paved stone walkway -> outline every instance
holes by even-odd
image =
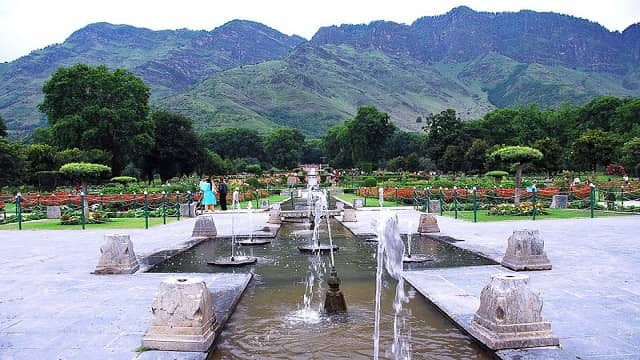
[[[190,236],[196,219],[182,219],[181,221],[153,227],[148,230],[120,230],[0,231],[0,360],[29,359],[138,359],[135,349],[141,346],[141,340],[151,318],[150,308],[156,291],[161,281],[170,275],[139,272],[131,275],[92,275],[99,257],[99,248],[106,233],[124,233],[130,235],[137,258],[146,264],[153,254],[168,255],[185,249],[202,240]],[[204,279],[212,292],[218,320],[225,323],[250,280],[250,274],[193,274]],[[167,353],[148,351],[141,354],[139,359],[205,359],[202,353]],[[219,212],[214,214],[217,229],[221,237],[231,237],[231,214]],[[245,237],[251,222],[257,232],[265,226],[267,213],[253,213],[250,221],[245,213],[243,227]]]
[[[544,302],[543,316],[550,321],[553,332],[560,338],[561,352],[546,349],[498,351],[497,355],[504,359],[640,359],[640,216],[597,218],[593,219],[508,221],[487,223],[474,223],[437,216],[443,238],[458,239],[453,245],[485,255],[497,261],[501,260],[506,249],[507,239],[515,229],[538,229],[545,242],[545,249],[553,266],[553,270],[525,272],[530,276],[530,285],[541,293]],[[467,327],[479,304],[479,293],[489,281],[491,274],[511,271],[506,268],[496,265],[488,266],[424,270],[405,273],[405,277],[416,289],[447,314],[463,328]],[[371,236],[371,227],[380,214],[376,211],[357,211],[358,223],[344,223],[357,235]],[[409,224],[417,223],[420,213],[410,210],[400,210],[398,216],[403,230]]]

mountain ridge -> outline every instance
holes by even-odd
[[[318,136],[328,127],[354,115],[358,105],[374,105],[388,113],[401,128],[415,130],[421,128],[418,119],[449,107],[456,109],[463,118],[478,117],[496,107],[513,107],[535,102],[544,107],[558,106],[565,101],[580,105],[599,95],[640,96],[640,24],[631,25],[621,32],[611,31],[596,23],[568,15],[526,10],[515,12],[477,12],[463,5],[441,15],[419,17],[409,25],[382,20],[364,24],[348,24],[321,27],[309,41],[296,35],[289,36],[260,23],[244,20],[232,20],[213,30],[156,30],[104,23],[94,23],[76,31],[63,42],[36,51],[13,62],[0,64],[0,114],[13,132],[28,132],[47,123],[35,106],[42,100],[41,85],[60,66],[71,66],[78,62],[124,68],[141,77],[151,87],[153,107],[182,113],[192,118],[197,129],[227,126],[254,127],[264,131],[281,126],[297,127],[309,135]]]

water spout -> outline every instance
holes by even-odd
[[[402,276],[403,270],[403,259],[405,247],[400,235],[397,215],[385,212],[381,214],[381,220],[378,226],[378,247],[377,256],[376,289],[374,336],[374,359],[378,359],[379,355],[380,320],[381,312],[380,306],[381,300],[383,267],[390,276],[398,281],[396,287],[396,293],[394,303],[394,342],[392,348],[392,352],[395,359],[409,359],[411,356],[410,345],[407,339],[402,339],[401,330],[401,326],[404,322],[403,313],[403,304],[408,301],[404,288],[404,280]]]

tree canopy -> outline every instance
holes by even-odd
[[[43,86],[44,100],[38,107],[47,115],[48,122],[51,126],[54,140],[60,148],[70,148],[77,147],[82,150],[101,149],[111,154],[111,163],[114,174],[118,175],[128,162],[133,162],[149,151],[152,141],[152,126],[148,119],[149,107],[149,89],[141,80],[129,71],[118,69],[111,72],[104,66],[91,67],[84,64],[79,64],[69,68],[60,67]]]

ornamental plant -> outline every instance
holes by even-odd
[[[543,155],[541,151],[530,147],[522,146],[507,146],[494,151],[488,156],[492,159],[498,159],[512,164],[516,167],[515,176],[515,187],[514,204],[517,205],[520,203],[520,190],[522,178],[522,174],[524,167],[533,161],[542,159]]]

